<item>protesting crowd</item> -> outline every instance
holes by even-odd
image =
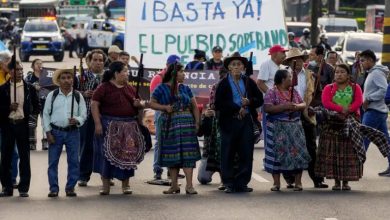
[[[37,143],[41,141],[43,150],[48,150],[48,197],[58,197],[60,191],[58,178],[58,163],[65,144],[67,163],[67,180],[65,188],[66,197],[78,196],[74,187],[87,187],[93,172],[101,176],[101,195],[109,195],[114,179],[121,180],[122,194],[131,194],[130,179],[152,145],[150,130],[143,125],[142,120],[150,109],[154,110],[155,137],[153,170],[155,180],[162,180],[163,168],[168,168],[170,184],[163,194],[179,194],[181,190],[178,179],[185,178],[185,194],[197,194],[193,181],[194,169],[198,169],[197,178],[201,185],[211,183],[213,174],[219,173],[221,181],[218,189],[227,193],[242,193],[254,191],[249,185],[252,177],[253,164],[254,146],[263,138],[264,144],[263,168],[273,179],[271,191],[282,191],[281,175],[287,184],[287,188],[296,191],[303,191],[302,176],[307,169],[315,188],[329,188],[324,179],[334,179],[331,190],[352,190],[348,182],[361,180],[368,147],[372,142],[389,161],[389,166],[378,175],[390,177],[389,136],[387,127],[388,107],[385,101],[389,68],[376,64],[377,58],[373,51],[367,50],[357,54],[356,64],[351,67],[337,62],[337,53],[331,52],[324,42],[312,47],[303,39],[301,43],[311,51],[307,55],[299,45],[290,45],[289,49],[276,44],[269,49],[269,59],[261,61],[258,75],[254,77],[252,60],[242,56],[237,52],[223,58],[223,48],[219,46],[212,47],[212,57],[208,60],[205,51],[195,50],[193,60],[186,65],[180,64],[180,57],[174,54],[167,56],[165,67],[150,81],[150,99],[144,100],[140,97],[138,86],[129,85],[130,59],[139,65],[139,73],[143,68],[142,60],[138,60],[115,46],[110,47],[107,54],[99,49],[88,51],[84,57],[88,69],[57,69],[51,77],[56,89],[42,88],[39,82],[44,64],[42,60],[36,58],[31,64],[32,71],[23,79],[24,67],[10,52],[0,52],[0,114],[1,152],[0,175],[2,190],[0,197],[12,197],[16,188],[21,197],[28,197],[31,179],[37,178],[31,176],[30,150],[37,150]],[[213,70],[219,72],[219,81],[211,88],[208,106],[200,109],[193,91],[186,83],[184,71]],[[38,117],[42,123],[42,140],[37,140]],[[204,148],[200,148],[198,137],[204,136]]]

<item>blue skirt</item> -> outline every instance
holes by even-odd
[[[108,123],[113,120],[118,121],[130,121],[135,119],[128,117],[116,117],[106,116],[102,115],[101,120],[102,125],[103,129],[103,135],[98,136],[94,135],[94,144],[93,142],[94,147],[93,168],[93,172],[98,173],[105,179],[110,179],[115,178],[120,180],[124,180],[134,176],[134,169],[126,170],[128,169],[121,169],[112,165],[105,156],[103,147],[104,141],[104,137],[107,132]]]

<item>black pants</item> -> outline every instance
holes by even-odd
[[[316,139],[316,126],[309,122],[303,117],[302,118],[302,125],[304,130],[306,142],[306,146],[309,154],[311,158],[311,161],[309,162],[308,171],[309,175],[312,180],[315,185],[324,181],[324,178],[316,176],[314,170],[315,165],[316,161],[316,152],[317,148]]]
[[[1,170],[2,168],[1,177],[1,181],[4,191],[13,192],[13,187],[11,170],[12,156],[16,142],[20,160],[19,164],[20,178],[19,187],[18,185],[19,192],[28,192],[29,190],[31,177],[30,160],[29,137],[29,128],[27,121],[16,125],[7,123],[1,129],[2,133],[1,160]]]
[[[254,144],[253,129],[252,119],[248,113],[245,118],[241,120],[234,118],[230,120],[232,130],[227,130],[221,127],[221,173],[222,181],[226,187],[239,188],[246,187],[249,182],[250,182],[252,173]]]
[[[76,52],[76,56],[77,56],[77,42],[76,40],[72,40],[70,43],[69,48],[69,57],[72,58],[73,56],[73,51],[74,51]]]
[[[92,115],[90,115],[83,125],[80,130],[80,175],[79,180],[86,181],[88,182],[92,173],[93,159],[93,140],[95,129],[94,123]]]
[[[78,45],[78,53],[83,55],[84,56],[85,56],[87,52],[88,46],[87,38],[79,38],[77,39]]]

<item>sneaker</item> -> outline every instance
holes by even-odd
[[[390,167],[389,167],[384,171],[377,174],[380,176],[386,176],[390,177]]]
[[[81,180],[78,182],[78,186],[81,187],[86,187],[88,182],[86,181]]]

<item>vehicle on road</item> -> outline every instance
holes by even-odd
[[[358,29],[358,25],[356,19],[347,18],[331,17],[322,17],[318,19],[318,23],[327,33],[334,32],[340,32],[353,31],[357,31]]]
[[[57,14],[57,8],[59,4],[59,0],[21,0],[19,4],[19,18],[20,26],[23,27],[28,18],[33,17],[55,17]]]
[[[357,32],[347,32],[342,36],[341,36],[337,42],[335,47],[335,51],[339,52],[341,58],[343,62],[349,65],[353,65],[355,58],[355,53],[359,51],[363,51],[369,49],[375,52],[378,59],[379,65],[381,62],[383,36],[382,34]]]
[[[106,50],[112,45],[117,45],[122,50],[124,46],[124,38],[125,26],[124,22],[120,21],[112,20],[97,19],[93,19],[88,23],[87,27],[87,31],[88,47],[92,49],[101,49]]]
[[[54,60],[58,62],[62,61],[64,57],[64,48],[65,42],[60,32],[60,30],[56,21],[55,18],[48,17],[50,18],[29,18],[26,22],[23,29],[21,38],[21,42],[19,54],[20,58],[23,62],[28,62],[30,56],[37,55],[46,55],[53,56]]]
[[[341,32],[333,32],[329,33],[326,33],[326,37],[328,38],[327,42],[330,46],[330,47],[334,48],[332,47],[336,46],[336,44],[339,38],[345,34]]]

